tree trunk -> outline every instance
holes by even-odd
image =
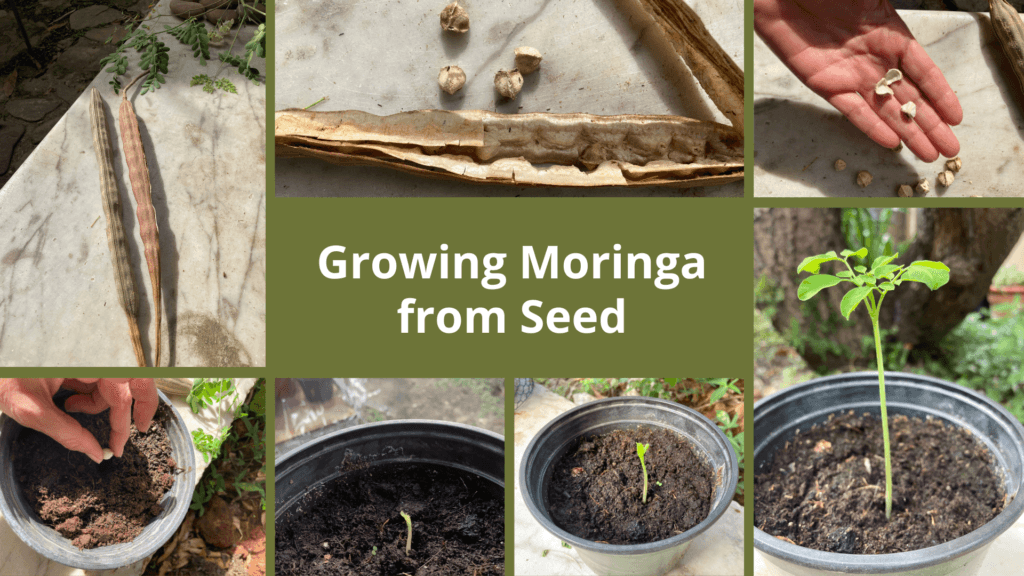
[[[923,209],[919,218],[918,233],[910,247],[895,263],[905,265],[916,260],[932,260],[944,262],[951,270],[949,283],[933,293],[923,284],[906,282],[884,300],[880,321],[881,330],[896,328],[895,336],[905,347],[935,344],[982,303],[994,275],[1024,231],[1024,209]],[[841,209],[772,208],[754,210],[754,277],[767,279],[782,293],[773,320],[774,326],[791,341],[812,367],[833,369],[851,364],[874,364],[874,347],[862,345],[872,335],[871,324],[863,305],[855,311],[848,322],[839,314],[839,303],[849,287],[845,284],[824,290],[807,302],[800,302],[796,295],[797,286],[807,274],[797,274],[796,268],[804,257],[847,248],[841,228]],[[826,264],[822,269],[831,270],[832,265]]]

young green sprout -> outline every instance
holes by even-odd
[[[406,553],[407,557],[410,553],[412,544],[412,521],[410,515],[406,514],[404,511],[400,511],[400,515],[405,519],[407,526],[408,532],[406,548]]]
[[[885,494],[886,519],[891,518],[892,500],[892,478],[885,392],[884,367],[879,325],[879,316],[884,296],[906,281],[921,282],[934,291],[949,281],[949,268],[940,262],[920,260],[905,266],[890,264],[899,254],[878,256],[869,269],[863,265],[851,266],[848,261],[851,255],[863,260],[868,255],[867,247],[857,251],[843,250],[838,256],[834,251],[806,258],[798,267],[798,273],[807,272],[813,275],[804,279],[798,288],[798,299],[805,301],[824,289],[847,281],[855,285],[841,299],[840,310],[847,319],[863,300],[871,320],[874,334],[879,382],[879,392],[884,451],[886,489]],[[821,265],[831,261],[841,261],[847,268],[833,275],[819,273]]]
[[[644,474],[644,488],[642,502],[646,504],[648,488],[648,476],[644,460],[644,456],[650,444],[645,445],[638,442],[637,445],[637,452]]]

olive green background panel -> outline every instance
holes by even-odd
[[[678,374],[714,377],[746,372],[750,355],[750,251],[752,235],[750,208],[740,199],[690,199],[370,199],[299,198],[275,200],[268,218],[268,293],[268,363],[278,373],[369,375],[392,374],[511,374]],[[366,262],[361,279],[328,280],[319,271],[320,251],[331,245],[346,246],[345,258],[351,271],[351,253],[437,253],[446,242],[449,254],[474,252],[482,262],[485,253],[505,253],[506,286],[498,290],[486,290],[479,279],[438,279],[404,279],[401,271],[388,281],[375,278]],[[584,334],[522,333],[524,301],[535,299],[543,302],[542,315],[555,305],[572,311],[585,306],[599,311],[616,305],[616,298],[624,298],[625,334]],[[602,278],[568,279],[560,271],[557,280],[522,279],[522,245],[532,245],[541,258],[548,245],[558,245],[560,261],[574,251],[592,260],[593,253],[612,253],[614,243],[622,244],[623,280],[612,279],[610,263],[604,264]],[[652,275],[656,276],[658,253],[680,253],[676,275],[690,252],[704,255],[705,279],[683,280],[672,290],[656,289],[653,279],[625,279],[626,256],[629,252],[646,252],[652,256]],[[417,298],[414,307],[461,310],[462,330],[446,335],[437,328],[436,315],[428,318],[426,334],[415,334],[415,316],[410,316],[410,334],[401,334],[398,309],[405,297]],[[465,309],[471,307],[504,308],[506,333],[466,334]]]

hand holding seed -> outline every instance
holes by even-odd
[[[933,162],[940,156],[953,157],[959,153],[959,143],[949,126],[961,123],[963,113],[959,101],[939,69],[916,40],[889,2],[876,0],[852,0],[844,3],[831,0],[754,0],[755,30],[769,47],[803,83],[841,112],[858,128],[878,144],[891,149],[902,141],[922,160]],[[887,85],[893,95],[875,93],[879,82],[891,68],[902,70],[902,80]],[[909,102],[916,103],[916,116],[911,119],[900,108]]]
[[[108,443],[111,455],[121,456],[129,435],[133,400],[135,400],[134,419],[139,430],[147,432],[158,405],[159,399],[153,381],[149,379],[0,379],[0,412],[7,414],[23,426],[37,430],[49,436],[69,450],[82,452],[98,464],[104,460],[106,451],[95,438],[71,417],[57,407],[52,398],[62,387],[78,393],[65,400],[65,409],[69,412],[82,412],[94,414],[110,409],[111,433]]]

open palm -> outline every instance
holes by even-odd
[[[940,71],[887,0],[754,0],[755,29],[764,42],[801,81],[842,113],[877,144],[894,149],[901,141],[921,159],[930,162],[936,160],[940,154],[949,158],[958,154],[960,145],[949,126],[961,123],[963,113],[959,101]],[[895,96],[881,96],[874,93],[875,84],[892,68],[903,71],[904,79],[891,85]],[[907,102],[915,102],[917,113],[913,119],[901,113],[901,106]]]

